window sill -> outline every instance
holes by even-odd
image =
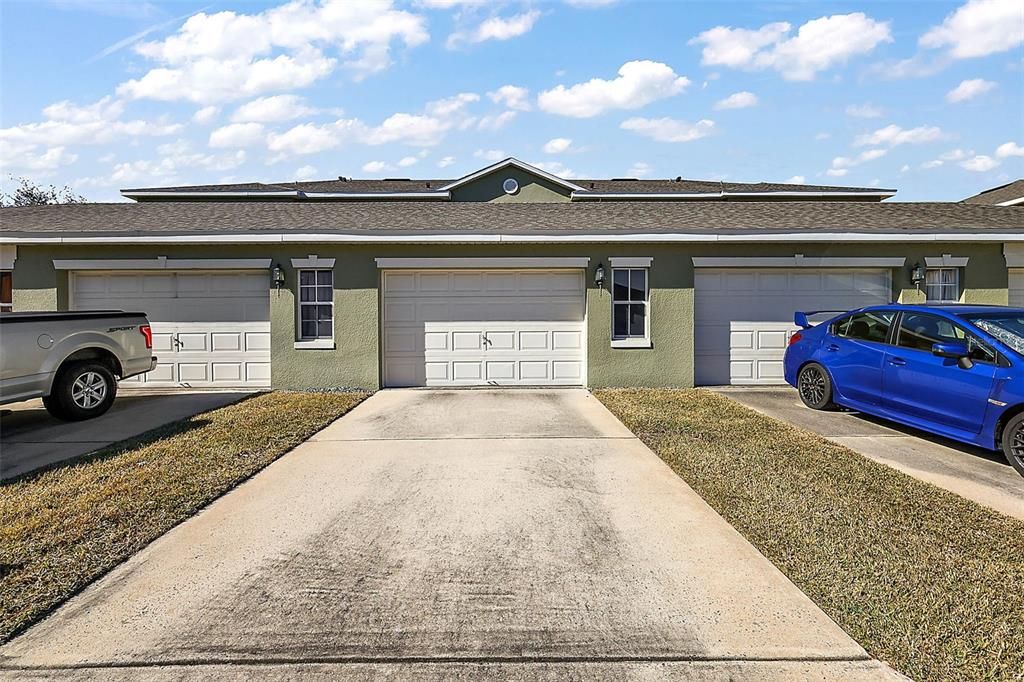
[[[611,340],[611,347],[614,348],[634,348],[632,349],[653,348],[650,339],[642,338],[626,338],[624,339],[615,339]]]
[[[332,339],[317,339],[313,340],[302,340],[294,342],[294,349],[309,350],[315,349],[324,350],[331,350],[335,349],[335,341]]]

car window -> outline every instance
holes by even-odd
[[[835,323],[833,334],[838,337],[852,339],[884,343],[887,338],[895,313],[891,311],[870,311],[852,315]]]
[[[925,313],[904,313],[898,334],[897,346],[931,352],[933,343],[961,342],[967,344],[971,359],[983,362],[995,362],[996,354],[993,349],[968,332],[964,328],[945,318]]]

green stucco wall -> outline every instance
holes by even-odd
[[[316,245],[74,246],[20,246],[14,272],[14,310],[67,308],[67,277],[52,268],[52,259],[151,258],[161,255],[171,258],[270,258],[284,267],[286,288],[269,292],[272,329],[272,382],[278,388],[379,387],[380,373],[378,270],[375,257],[462,258],[501,257],[590,257],[590,268],[587,274],[588,385],[592,387],[619,386],[689,386],[693,384],[694,256],[737,257],[791,256],[797,252],[809,257],[906,257],[907,267],[893,270],[893,299],[909,302],[924,298],[909,282],[909,266],[946,253],[971,259],[961,275],[964,302],[1007,304],[1007,273],[1001,244],[938,243],[846,244],[690,244],[376,245]],[[593,283],[593,270],[603,262],[610,281],[609,258],[629,256],[654,257],[650,274],[652,349],[614,349],[610,347],[611,309],[609,285],[599,290]],[[335,259],[335,350],[295,349],[296,329],[295,295],[296,275],[289,261],[312,254]]]
[[[566,202],[570,200],[570,191],[566,188],[515,167],[506,167],[483,176],[453,190],[450,198],[454,201],[544,203],[559,202]],[[505,193],[501,184],[508,178],[514,178],[519,184],[519,191],[511,195]]]

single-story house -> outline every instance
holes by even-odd
[[[283,388],[495,385],[672,386],[780,383],[783,356],[796,310],[841,310],[874,303],[936,301],[1024,305],[1024,207],[946,203],[892,203],[893,189],[631,179],[567,180],[511,158],[455,180],[388,179],[180,187],[124,190],[133,202],[7,208],[0,213],[0,258],[14,310],[126,309],[147,312],[153,324],[158,367],[139,381],[152,386],[270,386]]]

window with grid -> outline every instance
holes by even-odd
[[[299,319],[301,340],[333,339],[333,270],[299,270]]]
[[[12,272],[0,272],[0,312],[10,312],[13,310],[12,301],[13,290],[12,283]]]
[[[632,339],[648,339],[648,270],[644,268],[617,268],[612,270],[613,322],[613,340]]]
[[[925,273],[925,288],[927,302],[955,302],[959,300],[959,268],[928,268]]]

